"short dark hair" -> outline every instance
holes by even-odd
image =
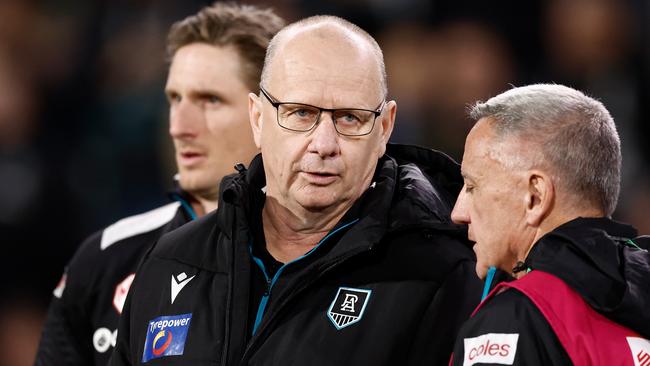
[[[259,85],[266,49],[272,37],[285,25],[285,21],[269,8],[262,8],[251,5],[245,5],[228,2],[217,2],[212,5],[202,9],[196,14],[188,17],[173,24],[169,32],[167,40],[167,54],[170,60],[181,47],[194,43],[204,43],[221,47],[230,46],[235,48],[242,60],[241,75],[242,79],[251,91],[256,91]]]

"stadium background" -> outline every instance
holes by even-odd
[[[2,259],[0,305],[0,366],[31,364],[48,300],[67,260],[84,237],[121,217],[144,211],[164,203],[174,170],[171,145],[167,133],[166,103],[163,92],[166,74],[164,40],[170,23],[195,12],[208,1],[100,0],[1,0],[0,7],[0,237]],[[445,151],[458,160],[462,157],[463,140],[472,123],[464,115],[468,103],[487,98],[511,87],[536,82],[556,82],[576,87],[603,101],[615,118],[623,144],[624,170],[622,197],[615,218],[634,223],[643,233],[650,233],[650,145],[646,142],[650,135],[650,3],[646,0],[400,0],[335,0],[319,2],[303,0],[280,0],[271,2],[249,1],[272,6],[290,21],[314,14],[333,14],[348,18],[374,35],[384,50],[391,97],[398,101],[397,127],[392,141],[419,144]]]

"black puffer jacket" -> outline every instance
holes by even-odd
[[[190,364],[195,365],[345,365],[446,364],[458,329],[479,301],[481,285],[475,274],[474,254],[464,239],[465,229],[451,224],[449,217],[454,198],[461,184],[457,165],[447,157],[434,151],[404,146],[389,146],[387,155],[379,161],[373,184],[318,246],[304,257],[284,265],[270,281],[261,303],[250,294],[252,276],[261,275],[250,254],[251,233],[256,225],[253,200],[264,185],[264,173],[260,155],[252,161],[250,169],[222,182],[222,199],[218,211],[163,237],[146,259],[137,274],[121,320],[113,365],[152,363],[170,365]],[[252,335],[248,316],[251,306],[261,320]]]

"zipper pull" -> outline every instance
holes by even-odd
[[[235,171],[236,169],[238,173],[242,174],[246,172],[247,170],[246,166],[242,163],[238,163],[234,165]]]
[[[271,279],[267,279],[266,288],[266,289],[263,295],[265,297],[269,297],[271,289]]]

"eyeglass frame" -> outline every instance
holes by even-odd
[[[336,111],[345,110],[356,110],[369,112],[374,114],[372,125],[368,132],[361,134],[348,134],[342,133],[338,130],[336,121],[332,118],[335,130],[340,135],[350,137],[356,137],[369,135],[373,131],[376,120],[383,112],[383,109],[387,103],[385,98],[375,110],[372,110],[360,108],[323,108],[305,103],[291,102],[281,102],[276,98],[274,97],[260,85],[260,91],[274,108],[276,109],[276,121],[279,126],[284,129],[295,132],[308,132],[313,130],[320,122],[320,118],[323,111],[328,112],[332,112],[332,116]],[[279,121],[279,106],[283,104],[287,104],[302,105],[319,110],[316,120],[310,128],[306,130],[297,130],[283,126]]]

